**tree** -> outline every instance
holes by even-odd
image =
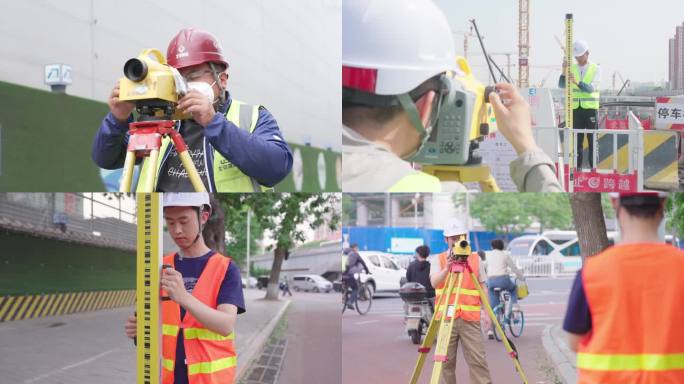
[[[212,207],[212,213],[204,227],[202,232],[205,243],[209,248],[222,254],[225,254],[225,215],[218,201],[213,194],[210,194],[210,203]]]
[[[549,229],[555,229],[564,230],[572,228],[572,215],[568,195],[564,193],[522,193],[521,196],[524,202],[524,206],[528,211],[530,215],[534,217],[534,220],[540,224],[539,233]]]
[[[684,238],[684,193],[674,193],[670,194],[666,202],[665,210],[666,222],[666,230],[671,233],[673,237]]]
[[[574,193],[570,195],[570,204],[572,208],[572,213],[579,242],[581,255],[584,263],[584,259],[589,256],[592,256],[606,249],[609,245],[603,211],[601,193]]]
[[[230,236],[226,243],[228,249],[227,253],[240,264],[246,263],[247,245],[247,224],[248,206],[244,205],[242,209],[231,215],[225,224],[225,229]],[[254,215],[251,213],[250,228],[250,255],[261,254],[258,242],[263,236],[264,230],[260,225],[259,221],[254,219]]]
[[[481,193],[476,196],[470,204],[470,213],[471,217],[478,219],[487,230],[505,234],[507,238],[512,233],[519,233],[523,231],[532,224],[532,218],[524,207],[520,194],[510,193]]]
[[[265,300],[277,300],[279,276],[283,261],[295,245],[305,240],[305,231],[307,227],[313,229],[325,224],[331,229],[336,229],[340,221],[340,194],[283,193],[279,194],[266,193],[252,194],[221,194],[217,196],[229,218],[239,214],[247,205],[254,212],[253,219],[258,222],[261,228],[272,236],[275,243],[273,247],[274,257]]]
[[[540,232],[547,229],[570,229],[572,225],[571,213],[567,195],[560,193],[539,193],[491,194],[483,193],[475,196],[470,208],[471,217],[478,219],[488,230],[504,234],[509,237],[511,233],[517,233],[522,232],[534,222],[540,223]],[[461,194],[455,194],[454,199],[454,204],[463,204]]]
[[[356,205],[353,198],[351,194],[344,194],[342,197],[342,226],[354,226],[356,223]]]

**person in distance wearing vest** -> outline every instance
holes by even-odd
[[[285,178],[292,168],[292,153],[286,143],[275,119],[267,109],[260,105],[250,105],[232,98],[227,89],[228,81],[228,62],[218,41],[211,33],[197,29],[187,28],[181,30],[171,41],[167,50],[167,61],[170,66],[176,68],[185,79],[191,91],[179,100],[178,110],[191,115],[191,119],[181,121],[179,128],[207,191],[212,192],[258,192],[267,190]],[[117,82],[108,100],[110,111],[103,120],[93,143],[92,158],[99,167],[107,169],[118,169],[123,167],[128,139],[128,124],[133,121],[134,103],[119,101],[119,86]],[[138,185],[142,185],[141,180],[157,175],[156,192],[188,192],[194,190],[177,154],[167,137],[162,143],[158,164],[141,168]]]
[[[573,54],[577,62],[572,64],[571,69],[570,82],[572,90],[573,128],[578,129],[597,129],[599,103],[600,95],[598,88],[601,77],[600,67],[595,63],[589,61],[589,49],[588,44],[584,41],[576,41],[573,45]],[[576,168],[582,168],[583,156],[583,143],[585,134],[579,132],[576,136]],[[588,146],[588,155],[590,168],[593,168],[593,134],[587,134]],[[559,88],[565,88],[567,83],[564,75],[567,64],[564,60],[563,65],[563,73],[560,77],[559,82]]]
[[[449,307],[448,314],[456,316],[447,351],[447,361],[443,363],[440,379],[440,384],[456,384],[456,363],[458,343],[462,342],[465,359],[469,367],[470,379],[471,384],[492,384],[487,363],[480,323],[482,306],[479,294],[469,272],[464,271],[460,293],[459,302],[455,304],[455,291],[456,283],[454,283],[454,291],[448,301]],[[436,294],[435,301],[435,307],[439,304],[440,298],[444,293],[446,279],[453,261],[452,250],[457,241],[468,238],[468,232],[462,220],[454,218],[448,221],[443,233],[448,250],[437,255],[438,263],[431,263],[430,280]],[[467,260],[485,293],[487,289],[486,283],[487,279],[485,271],[477,253],[472,253]],[[442,313],[436,309],[435,318],[442,319]],[[450,315],[443,320],[451,320]]]
[[[202,238],[202,229],[212,213],[209,197],[206,193],[165,193],[163,197],[165,224],[179,251],[165,256],[163,263],[173,266],[162,270],[161,283],[162,292],[171,299],[162,302],[161,308],[162,326],[162,384],[230,384],[235,382],[236,358],[234,329],[237,315],[246,312],[239,269],[231,259],[209,249]],[[136,316],[130,316],[125,325],[126,335],[132,339],[136,334]]]
[[[577,353],[578,384],[603,383],[657,384],[684,383],[684,311],[682,307],[682,296],[684,292],[684,251],[665,243],[659,236],[658,229],[664,217],[665,193],[621,193],[611,195],[621,233],[621,242],[594,256],[588,257],[575,279],[570,295],[563,327],[568,333],[568,346]]]

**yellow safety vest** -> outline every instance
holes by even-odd
[[[255,192],[272,191],[272,188],[262,186],[254,179],[246,175],[238,168],[222,156],[218,151],[214,149],[213,174],[214,185],[216,186],[217,192]],[[258,118],[259,110],[259,105],[249,105],[243,102],[233,99],[226,113],[226,119],[241,129],[247,130],[251,133],[255,129]],[[165,137],[162,141],[159,158],[155,167],[157,179],[162,165],[162,161],[171,141],[170,137]],[[141,170],[138,185],[138,192],[141,192],[140,188],[144,185],[147,178],[155,176],[153,175],[149,162],[145,162]]]
[[[599,109],[600,92],[596,89],[590,93],[582,91],[575,83],[571,84],[572,89],[573,101],[572,108],[577,110],[580,106],[584,109]],[[584,77],[580,79],[579,68],[576,63],[571,66],[571,72],[576,80],[581,79],[577,82],[583,82],[587,84],[591,84],[597,71],[598,67],[596,63],[590,63],[588,68],[584,75]]]
[[[415,172],[404,177],[388,189],[388,192],[441,192],[441,185],[440,180],[436,177],[423,172]]]

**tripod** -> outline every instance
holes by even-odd
[[[419,350],[419,356],[411,378],[410,384],[417,384],[427,355],[437,337],[437,343],[434,354],[434,364],[430,384],[439,384],[443,364],[447,361],[447,351],[456,317],[454,307],[459,301],[464,273],[468,273],[475,285],[484,306],[492,322],[503,337],[505,347],[514,364],[516,370],[519,374],[523,383],[528,384],[527,379],[521,367],[515,347],[505,335],[493,312],[489,302],[467,260],[471,248],[464,239],[460,245],[460,252],[456,253],[456,260],[452,263],[447,276],[443,293],[435,307],[435,314],[442,313],[441,318],[434,316],[430,323],[424,340]],[[455,305],[449,305],[448,300],[455,290]],[[451,313],[451,320],[445,319]]]
[[[131,192],[133,171],[136,159],[142,157],[144,163],[149,162],[153,170],[152,176],[145,179],[140,192],[153,192],[157,177],[156,166],[159,158],[162,136],[170,136],[183,165],[196,192],[206,192],[203,182],[187,150],[187,146],[179,132],[174,129],[175,122],[171,120],[151,120],[129,123],[129,139],[120,188],[120,192]]]

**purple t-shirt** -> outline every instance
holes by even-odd
[[[217,301],[217,305],[222,304],[231,304],[236,306],[238,310],[238,314],[245,313],[245,307],[241,279],[239,269],[235,263],[231,262],[219,290]],[[174,254],[174,259],[175,269],[182,274],[186,290],[191,293],[195,286],[210,257],[216,252],[211,251],[206,254],[199,257],[190,258],[186,257],[180,260],[178,254]],[[188,374],[185,359],[184,341],[183,332],[179,332],[176,350],[176,360],[174,376],[174,384],[188,384]],[[181,320],[185,315],[185,309],[181,306]]]
[[[570,294],[567,309],[563,325],[563,329],[567,332],[580,335],[585,334],[591,330],[592,326],[592,321],[591,314],[583,285],[582,270],[577,273]]]

